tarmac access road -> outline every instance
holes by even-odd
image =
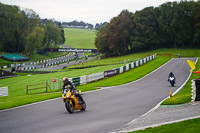
[[[85,112],[78,111],[70,115],[66,110],[63,102],[61,98],[59,98],[22,107],[12,109],[3,111],[0,111],[0,132],[3,133],[37,133],[79,133],[105,133],[117,131],[125,125],[131,121],[139,117],[147,112],[157,105],[161,101],[168,96],[170,91],[174,92],[185,82],[188,77],[190,73],[190,69],[186,61],[188,59],[193,61],[197,60],[194,58],[176,58],[171,60],[157,70],[146,76],[140,80],[123,85],[102,89],[95,91],[88,92],[84,94],[84,98],[87,104],[87,108]],[[175,74],[176,78],[176,82],[175,87],[171,87],[167,80],[168,76],[171,71]]]

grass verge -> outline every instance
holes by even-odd
[[[164,125],[159,127],[153,128],[148,128],[144,130],[132,132],[130,133],[199,133],[200,131],[200,118],[196,118],[198,119],[187,120],[182,122],[172,124]]]

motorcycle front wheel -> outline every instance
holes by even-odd
[[[74,107],[73,102],[71,105],[69,101],[66,101],[65,104],[66,109],[69,113],[73,113],[74,111]]]
[[[82,107],[81,111],[85,111],[86,109],[86,104],[84,100],[82,98]]]

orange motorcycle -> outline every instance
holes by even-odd
[[[86,109],[86,104],[83,98],[82,97],[82,96],[80,97],[79,95],[83,95],[79,89],[76,93],[76,94],[69,88],[71,87],[68,87],[63,90],[63,95],[62,93],[63,100],[65,104],[66,109],[69,113],[73,113],[75,111],[73,110],[78,110],[85,111]]]

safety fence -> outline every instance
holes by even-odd
[[[61,89],[61,79],[57,78],[51,78],[48,83],[48,85],[51,90],[60,89]]]
[[[90,75],[81,76],[79,77],[69,78],[69,82],[70,81],[77,86],[85,84],[99,80],[104,78],[113,76],[125,72],[142,65],[156,58],[156,55],[151,55],[153,56],[149,56],[140,60],[135,61],[131,63],[127,64],[124,66],[110,70],[102,72],[90,74]],[[32,93],[36,93],[41,92],[39,93],[46,92],[51,92],[56,91],[61,89],[61,84],[62,84],[60,79],[58,78],[51,78],[51,79],[46,81],[46,83],[35,84],[27,85],[27,89],[26,90],[28,95],[29,91],[35,91]],[[36,91],[39,89],[40,89],[40,91]],[[49,89],[51,90],[48,90]]]
[[[113,76],[130,70],[134,68],[142,65],[156,58],[156,55],[151,55],[153,56],[149,56],[137,61],[135,61],[129,64],[127,64],[124,66],[110,70],[98,73],[96,73],[89,75],[72,78],[69,78],[69,80],[75,84],[77,86],[84,84],[86,84],[90,82],[96,81],[104,78]]]
[[[46,83],[42,83],[32,84],[27,84],[26,87],[26,94],[29,94],[31,90],[32,93],[46,92],[48,92],[48,81],[47,79]]]
[[[61,87],[61,79],[57,78],[52,78],[48,80],[46,80],[46,82],[39,83],[35,84],[27,84],[26,87],[26,94],[30,94],[43,93],[51,92],[60,91]]]

